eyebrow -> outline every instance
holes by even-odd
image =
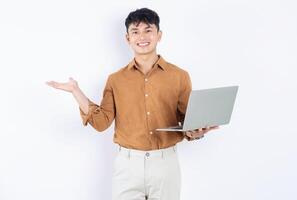
[[[130,31],[140,30],[138,28],[131,28]],[[147,29],[149,29],[153,27],[149,25],[148,25],[144,28]]]

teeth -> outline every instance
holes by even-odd
[[[138,43],[138,46],[146,46],[150,43],[148,42],[144,43]]]

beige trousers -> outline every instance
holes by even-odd
[[[164,149],[148,151],[144,151],[129,149],[123,147],[119,147],[119,151],[114,161],[112,181],[112,200],[179,200],[180,198],[181,176],[179,163],[175,145],[171,147]]]

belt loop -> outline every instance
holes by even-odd
[[[119,151],[121,151],[121,146],[119,144]]]
[[[173,151],[176,152],[176,146],[173,146]]]
[[[128,157],[130,160],[130,152],[131,150],[129,148],[128,153]]]
[[[164,159],[164,155],[163,154],[164,150],[162,150],[162,159]]]

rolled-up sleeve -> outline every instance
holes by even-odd
[[[86,114],[79,108],[80,113],[82,120],[83,125],[85,126],[89,124],[98,131],[101,132],[107,129],[112,123],[115,117],[115,108],[114,97],[112,88],[111,77],[109,76],[105,87],[103,92],[103,96],[100,105],[95,104],[95,103],[88,99],[89,105],[88,113]]]
[[[79,106],[80,113],[82,120],[84,126],[86,126],[88,123],[92,114],[99,106],[94,103],[90,100],[88,99],[89,106],[88,107],[88,112],[89,110],[88,114],[85,114]]]

